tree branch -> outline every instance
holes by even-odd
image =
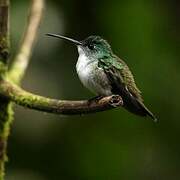
[[[0,68],[0,72],[4,71],[3,65],[6,65],[8,59],[9,51],[9,38],[8,40],[9,34],[9,0],[0,0],[0,60],[1,64]]]
[[[29,63],[29,62],[33,47],[35,43],[36,38],[38,29],[41,21],[44,7],[44,0],[32,0],[31,8],[30,9],[30,13],[28,19],[28,23],[25,31],[24,34],[19,50],[16,56],[15,57],[13,64],[9,72],[9,76],[12,81],[16,83],[20,83],[20,82],[23,77]]]
[[[88,100],[76,101],[60,100],[52,99],[36,95],[28,92],[22,89],[16,85],[12,83],[7,81],[3,81],[2,83],[1,81],[0,91],[0,95],[7,98],[7,99],[12,101],[19,105],[33,109],[51,113],[69,115],[80,114],[84,114],[102,111],[108,110],[118,106],[122,106],[123,104],[121,97],[117,95],[113,95],[111,96],[105,97],[99,100],[95,100],[89,101]]]
[[[0,0],[0,81],[6,76],[7,68],[8,68],[7,65],[9,54],[9,0]],[[5,172],[4,174],[5,163],[7,159],[6,153],[8,134],[9,136],[9,130],[12,119],[12,111],[11,104],[9,100],[2,97],[0,97],[0,180],[3,180],[4,176]]]

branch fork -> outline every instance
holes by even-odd
[[[99,100],[94,100],[90,104],[88,100],[74,101],[60,100],[52,99],[36,95],[26,91],[22,89],[18,86],[20,84],[28,66],[37,35],[38,30],[42,17],[44,6],[44,0],[32,0],[31,7],[29,13],[27,26],[23,36],[19,50],[13,61],[13,63],[8,73],[7,80],[5,79],[0,82],[0,95],[5,97],[9,100],[14,102],[19,105],[38,110],[58,114],[67,114],[65,115],[79,114],[94,113],[92,112],[104,111],[118,106],[122,106],[122,100],[120,96],[116,95],[105,97]]]

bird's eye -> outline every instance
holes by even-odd
[[[95,48],[96,47],[92,44],[89,44],[88,47],[90,50],[94,50]]]

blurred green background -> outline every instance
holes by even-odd
[[[155,124],[149,119],[138,117],[120,108],[113,110],[89,115],[68,117],[43,113],[16,106],[15,120],[13,125],[8,147],[9,162],[7,164],[6,180],[72,180],[137,180],[170,180],[176,180],[180,179],[180,80],[180,33],[179,12],[180,2],[176,0],[110,0],[99,1],[93,0],[89,1],[79,0],[47,0],[46,11],[43,19],[30,65],[23,82],[23,87],[27,90],[45,96],[62,99],[88,99],[93,96],[80,82],[76,74],[75,65],[78,57],[77,50],[73,45],[63,41],[46,37],[45,32],[57,33],[81,40],[90,35],[94,34],[99,35],[108,40],[116,54],[127,62],[133,73],[137,83],[143,93],[145,103],[159,119],[159,123]],[[12,56],[15,54],[26,20],[29,1],[13,0],[11,6],[11,24]]]

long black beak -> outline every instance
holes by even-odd
[[[68,37],[63,36],[55,34],[48,33],[45,35],[53,37],[67,40],[77,45],[82,45],[82,43],[81,42]]]

